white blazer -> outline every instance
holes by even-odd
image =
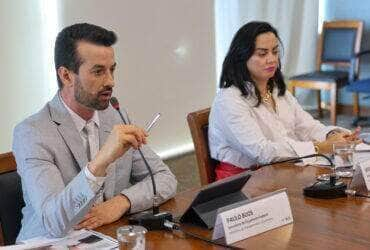
[[[338,127],[330,126],[326,126],[316,120],[308,113],[304,111],[290,92],[286,91],[284,96],[278,96],[278,88],[274,89],[272,95],[276,103],[276,112],[266,106],[263,102],[256,108],[257,99],[254,92],[247,97],[241,96],[240,90],[233,86],[228,88],[223,88],[219,90],[212,106],[209,119],[209,145],[212,158],[243,168],[247,168],[256,164],[263,164],[291,157],[302,156],[315,153],[313,140],[322,141],[326,139],[327,133],[334,129],[338,129]],[[248,87],[254,89],[249,82]]]

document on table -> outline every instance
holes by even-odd
[[[83,229],[76,231],[71,231],[66,237],[62,238],[51,238],[39,237],[28,240],[16,245],[8,246],[4,247],[0,247],[1,250],[49,250],[80,249],[118,249],[118,241],[108,236],[95,231],[87,230]]]

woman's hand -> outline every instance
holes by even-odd
[[[345,142],[352,143],[346,140],[346,138],[347,134],[343,133],[335,133],[331,135],[324,141],[320,142],[314,142],[315,147],[319,148],[317,149],[318,153],[329,154],[333,153],[333,144],[338,143],[347,143]]]
[[[352,132],[338,131],[334,133],[332,133],[328,136],[326,140],[322,142],[314,142],[315,147],[319,148],[318,149],[318,153],[331,154],[333,153],[333,145],[336,143],[341,143],[356,144],[361,143],[361,141],[358,136],[362,128],[358,127]]]
[[[358,140],[359,140],[359,135],[361,131],[361,127],[357,127],[356,129],[351,132],[348,132],[339,130],[335,130],[328,134],[327,139],[329,139],[334,136],[334,137],[338,135],[343,135],[346,140],[350,142],[354,142]]]
[[[350,133],[347,133],[345,136],[346,140],[349,141],[355,142],[357,144],[356,142],[361,141],[359,137],[359,135],[361,131],[361,127],[358,127]]]

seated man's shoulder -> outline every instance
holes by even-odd
[[[15,126],[14,132],[16,133],[17,131],[33,129],[37,130],[41,130],[42,128],[46,126],[50,126],[50,121],[51,121],[47,106],[45,105],[42,109],[35,113],[29,116]]]

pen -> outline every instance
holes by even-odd
[[[157,113],[153,120],[152,120],[148,126],[147,125],[146,131],[149,132],[156,122],[157,122],[161,115],[160,113]]]

